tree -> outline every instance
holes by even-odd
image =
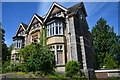
[[[54,55],[50,50],[48,46],[42,46],[38,43],[39,44],[32,44],[25,47],[18,52],[22,55],[21,56],[24,60],[23,61],[26,68],[28,72],[33,71],[33,72],[38,71],[42,71],[44,74],[49,73],[50,73],[54,70],[55,66]]]
[[[10,54],[11,54],[13,46],[13,45],[12,43],[9,47],[9,49],[8,49]]]
[[[97,55],[97,64],[98,68],[102,68],[104,66],[107,68],[115,68],[119,67],[120,61],[119,63],[120,59],[120,56],[117,55],[120,55],[120,36],[117,36],[115,32],[114,34],[114,28],[109,26],[108,24],[107,26],[107,21],[102,18],[100,18],[97,23],[93,28],[92,31],[93,39],[93,43],[95,50],[95,51]]]
[[[0,30],[2,33],[1,32],[2,36],[2,63],[4,63],[6,61],[10,60],[9,56],[11,55],[9,54],[7,45],[5,43],[5,38],[3,37],[5,37],[4,33],[5,35],[5,30],[1,28],[2,24],[0,22]]]
[[[5,38],[3,37],[5,37],[4,33],[5,35],[5,30],[1,28],[2,25],[0,21],[0,34],[2,37],[2,42],[1,40],[2,46],[2,72],[4,72],[6,67],[10,65],[10,59],[11,53],[8,52],[8,48],[6,44],[5,43]]]

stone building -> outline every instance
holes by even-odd
[[[73,60],[80,62],[81,66],[80,65],[80,70],[86,73],[87,76],[89,76],[88,73],[93,70],[94,70],[96,66],[95,63],[95,55],[94,51],[91,37],[88,30],[89,28],[86,19],[87,15],[83,2],[81,2],[69,8],[66,8],[59,4],[55,2],[54,1],[45,17],[44,18],[39,16],[36,14],[34,14],[29,24],[27,25],[21,22],[14,37],[13,38],[13,47],[11,59],[12,62],[16,62],[18,61],[20,57],[18,52],[17,51],[18,49],[23,48],[31,43],[35,43],[39,42],[40,32],[42,31],[42,27],[44,30],[46,27],[47,31],[47,45],[49,45],[51,46],[51,50],[54,52],[55,56],[56,65],[58,66],[57,69],[59,71],[64,71],[65,69],[65,65],[68,61]],[[16,61],[16,56],[18,56],[17,60]]]

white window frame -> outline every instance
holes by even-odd
[[[50,37],[55,35],[63,35],[63,26],[65,26],[63,25],[63,22],[54,22],[47,25],[47,37]],[[56,27],[58,27],[58,34],[56,34]],[[54,27],[54,34],[53,34],[53,27]],[[60,27],[61,27],[61,30],[60,30]],[[56,25],[56,23],[58,24]],[[52,32],[51,34],[50,32]],[[50,25],[52,25],[50,26]],[[50,28],[51,28],[51,29]],[[51,31],[50,31],[51,30]],[[60,33],[61,32],[61,33]]]

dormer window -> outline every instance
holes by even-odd
[[[47,37],[53,36],[56,35],[63,35],[63,22],[54,22],[52,23],[47,25]]]

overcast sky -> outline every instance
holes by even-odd
[[[7,46],[10,46],[11,45],[13,41],[12,38],[15,34],[17,30],[17,29],[19,26],[20,22],[22,22],[28,25],[34,13],[38,14],[39,16],[43,16],[47,13],[49,9],[52,4],[52,2],[3,2],[2,5],[2,25],[4,26],[2,26],[5,30],[5,44],[6,42]],[[118,3],[116,2],[84,2],[84,4],[86,9],[87,15],[88,13],[87,19],[86,17],[90,30],[89,28],[90,32],[92,28],[101,17],[103,17],[106,21],[107,19],[107,24],[111,25],[109,26],[114,26],[114,30],[117,34],[118,32]],[[80,2],[57,2],[60,4],[67,8],[68,8]]]

